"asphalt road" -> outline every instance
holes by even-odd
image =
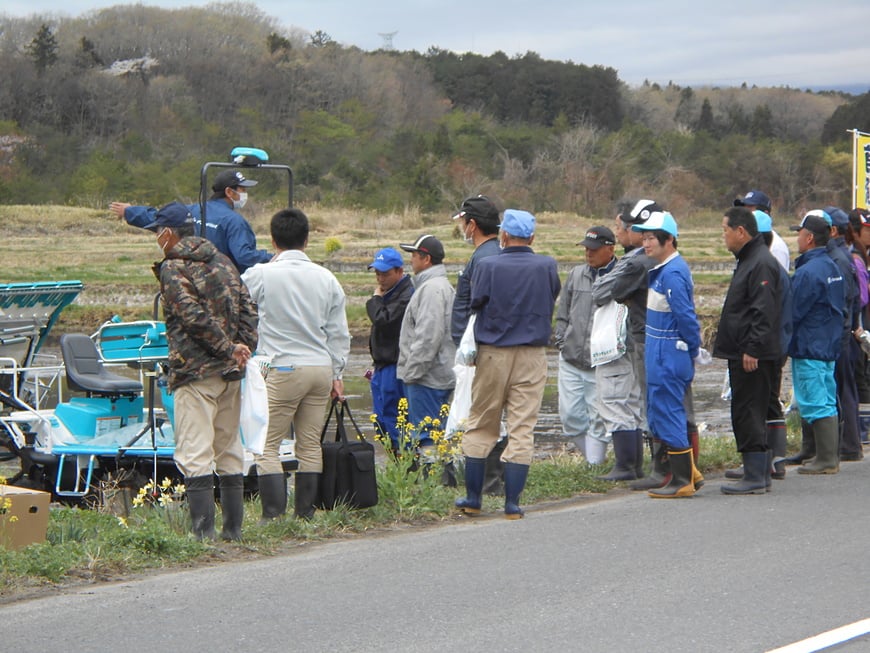
[[[870,459],[861,463],[845,463],[837,476],[803,477],[792,472],[766,496],[726,497],[719,492],[720,480],[709,481],[694,499],[654,500],[635,493],[529,509],[524,520],[508,521],[495,516],[451,522],[443,527],[305,546],[292,555],[152,576],[123,583],[73,590],[0,608],[0,651],[157,651],[180,650],[245,651],[526,651],[761,652],[870,617]],[[836,650],[870,650],[870,637],[864,636]]]

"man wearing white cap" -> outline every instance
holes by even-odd
[[[700,328],[694,308],[693,283],[689,267],[677,251],[678,228],[673,216],[667,212],[653,212],[645,223],[632,225],[633,230],[643,232],[643,246],[646,254],[659,263],[649,273],[645,359],[647,378],[647,415],[651,432],[666,444],[670,479],[663,487],[647,491],[652,498],[675,498],[692,496],[703,480],[693,463],[693,453],[686,430],[685,395],[694,375],[694,362],[700,351]]]

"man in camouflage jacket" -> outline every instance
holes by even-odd
[[[240,384],[247,361],[257,344],[257,310],[234,265],[207,240],[193,236],[193,219],[186,206],[173,202],[159,211],[152,226],[166,258],[154,267],[160,281],[169,349],[169,384],[174,397],[175,462],[184,475],[194,532],[200,539],[214,537],[214,472],[219,475],[223,520],[222,538],[240,539],[243,514],[243,450],[239,434]]]

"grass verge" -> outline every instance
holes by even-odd
[[[0,600],[7,600],[63,585],[115,580],[146,570],[159,570],[278,554],[300,544],[397,528],[435,525],[458,516],[453,502],[464,493],[460,469],[459,488],[444,487],[438,475],[407,471],[409,459],[389,460],[378,468],[379,505],[360,511],[341,506],[332,511],[318,511],[312,522],[300,521],[288,516],[259,525],[260,506],[258,498],[247,501],[242,543],[198,542],[188,533],[189,521],[185,502],[147,503],[134,507],[126,519],[98,510],[63,507],[51,510],[46,542],[17,551],[0,550]],[[607,483],[596,479],[609,465],[590,465],[577,455],[559,452],[532,464],[522,501],[525,505],[580,496],[601,495],[626,484]],[[706,474],[740,463],[731,437],[701,439],[701,467]],[[483,509],[487,513],[498,514],[504,505],[502,497],[485,497]],[[797,435],[791,434],[790,448],[797,448]]]

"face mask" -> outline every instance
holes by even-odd
[[[163,229],[157,236],[156,242],[162,254],[166,256],[165,246],[165,242],[161,245],[161,239],[167,230]]]
[[[464,238],[464,240],[466,244],[473,245],[474,243],[473,236],[469,236],[466,230],[463,232]]]
[[[233,200],[233,208],[237,210],[243,208],[246,204],[249,195],[245,192],[238,192],[239,197],[238,200]]]

